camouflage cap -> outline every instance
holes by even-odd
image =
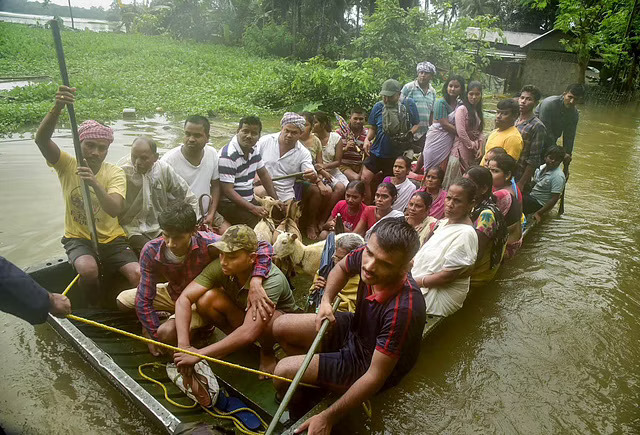
[[[258,239],[253,229],[246,225],[242,224],[229,227],[226,232],[222,235],[220,240],[210,245],[216,248],[222,252],[228,253],[243,250],[250,252],[256,252],[258,248]]]

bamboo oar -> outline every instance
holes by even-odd
[[[271,435],[273,434],[280,419],[291,399],[296,389],[308,367],[314,355],[315,351],[319,345],[329,325],[329,319],[324,319],[320,328],[305,357],[299,369],[289,387],[278,409],[274,415],[266,432],[265,435]],[[336,298],[332,307],[333,312],[335,312],[341,300],[340,298]]]
[[[298,172],[290,174],[276,177],[272,177],[272,181],[278,181],[290,178],[299,177],[300,177],[305,173],[301,172]]]
[[[566,189],[566,183],[568,180],[568,172],[569,164],[567,164],[563,171],[565,175],[565,186],[563,187],[563,191],[560,198],[560,203],[558,211],[559,216],[560,215],[564,214],[565,193]]]
[[[82,194],[87,221],[92,243],[96,256],[98,256],[98,240],[88,184],[83,179],[82,184]],[[52,19],[49,23],[52,30],[59,67],[63,84],[68,87],[70,87],[69,79],[66,64],[58,22]],[[79,137],[77,129],[77,125],[74,108],[73,104],[67,104],[73,139],[75,154],[78,166],[80,166],[84,160],[82,153]]]

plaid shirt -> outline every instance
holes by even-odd
[[[523,141],[523,149],[517,163],[518,175],[522,174],[527,165],[532,165],[534,168],[538,168],[543,160],[544,145],[547,132],[544,124],[536,117],[534,116],[527,120],[517,120],[515,125],[522,137]]]
[[[417,106],[420,120],[419,125],[420,127],[414,135],[414,139],[419,139],[428,131],[430,117],[434,109],[436,98],[436,92],[430,83],[429,88],[426,94],[416,81],[405,84],[401,92],[403,98],[409,98],[413,99]]]
[[[347,140],[343,134],[342,129],[338,128],[335,132],[342,138],[343,146],[343,154],[341,163],[344,165],[358,165],[362,164],[363,158],[363,150],[362,152],[363,145],[368,133],[368,129],[365,127],[363,127],[358,137],[354,137],[355,145],[361,150],[353,149],[346,149],[347,145]]]
[[[135,303],[137,316],[145,329],[154,337],[160,324],[157,314],[153,307],[153,302],[156,295],[156,283],[168,281],[168,291],[173,301],[177,300],[184,288],[195,279],[210,262],[216,258],[210,255],[208,245],[218,241],[221,237],[213,233],[199,232],[191,238],[191,247],[183,263],[176,264],[167,261],[164,252],[166,245],[162,236],[147,243],[141,253],[140,261],[141,277],[137,291]],[[273,251],[271,245],[265,242],[260,242],[253,274],[255,276],[266,278],[271,268],[271,258]]]

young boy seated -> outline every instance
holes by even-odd
[[[523,196],[523,210],[526,215],[534,213],[534,218],[539,222],[544,214],[554,207],[561,195],[564,189],[566,180],[563,171],[559,166],[563,161],[565,157],[565,152],[561,147],[553,146],[547,151],[545,163],[536,170],[532,180],[534,185],[530,193]]]
[[[272,318],[252,320],[252,314],[246,311],[249,282],[256,264],[259,244],[256,234],[251,228],[245,225],[234,225],[227,230],[218,242],[213,244],[220,252],[220,258],[207,266],[197,278],[186,287],[176,302],[176,324],[178,340],[178,347],[216,358],[223,358],[227,355],[258,340],[261,344],[260,370],[273,373],[277,361],[273,349],[272,324],[281,314],[294,312],[297,307],[289,284],[285,276],[275,264],[271,265],[268,274],[262,284],[269,298],[277,306]],[[196,304],[198,314],[209,320],[228,336],[199,350],[191,346],[189,328],[192,316],[191,306]],[[176,352],[174,358],[178,368],[191,367],[198,362],[200,358]]]
[[[117,298],[117,303],[120,309],[125,310],[135,309],[138,317],[143,326],[143,335],[167,343],[176,344],[177,340],[174,316],[161,325],[157,311],[175,312],[175,302],[188,284],[196,278],[210,262],[216,259],[219,251],[212,245],[221,239],[217,234],[196,231],[197,220],[195,212],[190,204],[180,201],[164,211],[157,218],[163,235],[147,243],[142,250],[140,259],[141,277],[138,288],[122,291]],[[266,243],[261,243],[251,275],[251,282],[248,299],[251,313],[255,319],[258,310],[261,318],[269,318],[273,311],[273,304],[267,296],[262,286],[262,280],[268,276],[271,266],[272,247]],[[191,330],[207,325],[205,321],[197,314],[192,317]],[[154,344],[149,344],[149,350],[155,357],[161,353]]]

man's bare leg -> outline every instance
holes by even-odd
[[[285,314],[281,316],[274,322],[273,329],[273,336],[283,349],[289,355],[297,355],[306,353],[314,339],[317,333],[315,326],[315,321],[316,315],[311,313],[306,314]]]
[[[301,366],[306,355],[296,355],[282,359],[276,366],[274,374],[283,377],[290,379],[294,377]],[[315,354],[302,378],[301,382],[312,384],[316,384],[317,382],[319,367],[319,355]],[[289,382],[273,379],[275,389],[276,389],[278,398],[282,398],[286,392],[290,384]]]

